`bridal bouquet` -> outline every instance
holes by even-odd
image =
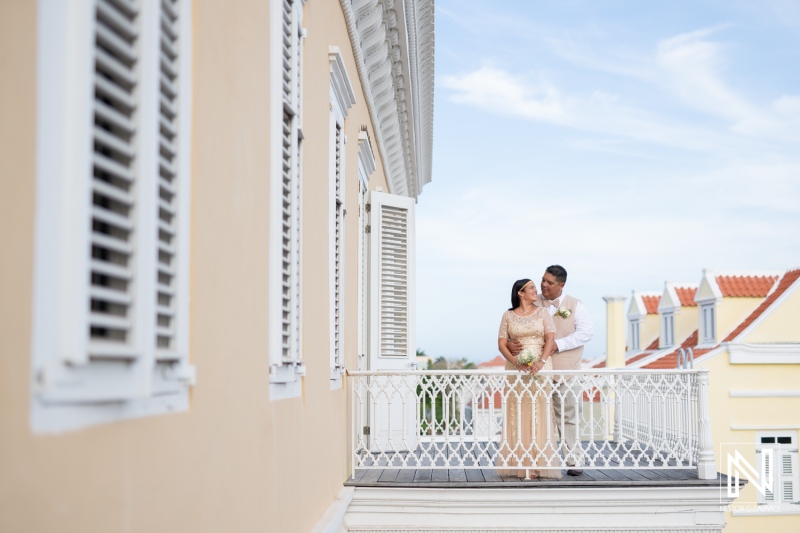
[[[517,362],[521,365],[530,367],[535,362],[539,360],[539,355],[534,353],[534,351],[530,349],[525,349],[519,354],[517,358]]]

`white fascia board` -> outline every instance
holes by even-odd
[[[795,343],[775,344],[751,344],[727,342],[721,344],[721,348],[725,349],[729,355],[729,360],[730,364],[800,364],[800,344]]]

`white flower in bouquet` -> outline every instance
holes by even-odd
[[[539,359],[539,355],[535,353],[530,349],[525,349],[518,355],[517,360],[518,364],[525,366],[530,366]]]
[[[568,308],[562,306],[557,310],[556,315],[557,315],[563,318],[569,318],[570,315],[571,317],[571,311],[567,309]]]

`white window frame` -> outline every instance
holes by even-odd
[[[709,303],[701,303],[700,306],[700,344],[715,344],[717,333],[716,306],[714,302]]]
[[[345,287],[345,220],[346,208],[345,204],[346,192],[346,150],[347,136],[345,130],[345,120],[349,110],[355,102],[355,95],[339,48],[332,45],[329,49],[330,83],[329,156],[329,269],[330,299],[330,376],[332,389],[341,388],[345,365],[344,356],[345,307],[344,303]]]
[[[367,362],[366,352],[369,346],[369,333],[370,329],[369,318],[369,299],[370,281],[369,277],[370,253],[368,233],[369,226],[368,221],[369,215],[367,198],[369,189],[369,178],[377,168],[369,137],[363,125],[358,138],[359,147],[358,158],[359,210],[359,228],[358,241],[359,271],[358,348],[358,370],[366,370]]]
[[[189,217],[191,84],[191,1],[181,1],[177,9],[177,100],[175,174],[173,183],[177,192],[173,204],[176,232],[173,252],[174,294],[171,309],[175,313],[170,332],[172,343],[167,357],[156,345],[158,238],[158,201],[160,88],[160,51],[162,4],[157,0],[141,0],[136,17],[136,52],[133,126],[134,130],[131,198],[135,207],[130,218],[132,257],[129,267],[133,275],[126,318],[130,323],[126,342],[115,351],[90,354],[90,264],[92,205],[94,144],[95,74],[97,2],[62,2],[58,0],[40,0],[37,11],[37,153],[31,402],[31,428],[35,433],[65,431],[105,422],[186,410],[189,406],[189,388],[194,382],[194,368],[189,365]]]
[[[631,342],[630,351],[636,351],[640,350],[640,321],[637,317],[637,319],[630,319],[630,334]]]
[[[302,392],[302,378],[305,374],[302,339],[302,207],[301,203],[303,170],[302,166],[303,68],[303,43],[306,33],[302,25],[304,1],[300,0],[270,0],[270,131],[272,140],[270,150],[270,204],[269,309],[269,376],[271,400],[299,397]],[[287,232],[291,241],[289,267],[285,269],[290,275],[288,301],[284,307],[283,286],[283,239],[284,231],[283,186],[284,182],[283,127],[285,109],[292,113],[291,128],[292,148],[289,155],[290,222]],[[291,77],[289,94],[285,94],[283,79],[283,32],[287,30],[292,37],[290,63]],[[289,317],[287,327],[289,333],[284,343],[284,308],[288,308]],[[284,6],[289,8],[291,15],[290,27],[284,27]]]
[[[664,345],[661,347],[667,347],[674,346],[675,342],[674,331],[674,318],[675,314],[674,310],[662,311],[662,328]]]
[[[797,432],[787,431],[779,431],[775,432],[756,432],[756,453],[761,454],[764,449],[772,449],[773,464],[769,466],[774,469],[773,500],[768,500],[758,490],[758,501],[759,505],[769,506],[773,512],[780,514],[791,513],[800,513],[800,469],[798,469],[798,441]],[[792,500],[785,500],[785,484],[789,484],[792,495]],[[790,442],[786,444],[777,444],[778,438],[789,438]],[[774,438],[775,443],[762,443],[762,438]],[[761,465],[760,459],[756,464]]]

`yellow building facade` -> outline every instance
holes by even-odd
[[[781,272],[750,272],[738,273],[703,271],[699,285],[694,285],[691,306],[684,293],[682,315],[689,308],[695,323],[675,326],[675,338],[664,348],[629,352],[626,364],[629,368],[656,369],[673,369],[683,364],[709,370],[709,397],[714,445],[719,470],[729,475],[736,473],[749,481],[733,504],[726,508],[726,531],[747,532],[759,530],[789,533],[800,530],[800,496],[798,460],[798,442],[800,427],[800,336],[795,325],[800,318],[800,269]],[[763,457],[770,455],[774,486],[770,489],[760,483]],[[669,282],[659,305],[662,316],[660,339],[671,336],[665,331],[664,310],[675,306],[669,304]],[[690,349],[694,360],[689,360]],[[742,459],[737,462],[737,451]]]
[[[391,346],[395,357],[413,359],[413,204],[430,177],[433,74],[433,8],[429,2],[248,1],[244,2],[91,0],[71,2],[4,2],[0,7],[0,220],[3,228],[0,297],[0,531],[42,531],[258,531],[303,532],[325,527],[350,470],[347,395],[343,372],[385,355],[370,346]],[[390,325],[408,328],[398,337],[369,318],[386,310],[389,301],[406,311]],[[400,303],[379,286],[392,268],[411,291]],[[399,267],[384,256],[399,249],[410,259]]]

